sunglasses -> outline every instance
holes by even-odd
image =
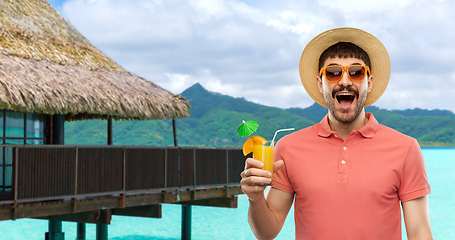
[[[355,82],[360,82],[364,80],[366,75],[371,73],[368,66],[361,65],[341,66],[335,65],[332,65],[321,68],[320,73],[319,72],[320,77],[325,76],[328,82],[338,82],[342,77],[344,72],[347,72],[350,79]]]

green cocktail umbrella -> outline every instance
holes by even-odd
[[[242,124],[238,126],[237,130],[238,134],[238,135],[242,136],[246,136],[250,135],[256,131],[259,125],[254,121],[242,121]]]

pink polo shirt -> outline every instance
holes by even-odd
[[[400,203],[424,196],[430,193],[430,188],[427,178],[424,160],[419,146],[416,140],[378,123],[371,113],[367,113],[368,123],[358,131],[353,131],[343,140],[329,128],[327,115],[320,123],[283,137],[278,143],[275,150],[275,160],[284,160],[284,166],[273,175],[273,187],[283,191],[295,194],[295,211],[296,239],[316,239],[320,240],[347,239],[379,239],[384,240],[401,239],[401,216]]]

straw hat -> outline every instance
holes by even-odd
[[[331,46],[339,42],[350,42],[362,48],[368,55],[370,59],[371,75],[375,76],[372,90],[368,94],[365,104],[365,107],[369,106],[379,99],[385,90],[389,80],[391,69],[390,59],[386,49],[380,41],[376,37],[369,33],[359,29],[347,27],[342,28],[337,28],[326,31],[320,34],[314,38],[308,43],[303,52],[300,60],[299,69],[300,77],[303,85],[309,95],[319,104],[327,108],[323,95],[319,90],[316,77],[319,75],[319,58],[324,51]]]

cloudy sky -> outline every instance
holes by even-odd
[[[392,64],[392,74],[388,88],[374,106],[387,109],[423,108],[428,109],[447,109],[455,112],[455,64],[455,33],[453,29],[455,25],[455,1],[443,0],[386,0],[374,1],[352,0],[260,0],[65,0],[48,0],[52,5],[87,38],[97,47],[126,69],[159,85],[176,94],[198,82],[208,90],[246,99],[260,104],[284,108],[309,106],[314,103],[302,87],[298,72],[299,59],[306,44],[319,33],[331,28],[349,26],[363,29],[378,37],[388,49]]]

